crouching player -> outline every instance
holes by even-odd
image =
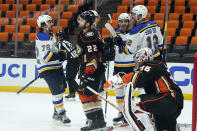
[[[170,72],[167,71],[167,68],[163,62],[157,60],[153,61],[153,55],[151,49],[147,48],[142,48],[136,53],[135,57],[135,61],[138,65],[138,70],[134,72],[127,74],[117,74],[116,76],[112,76],[105,84],[104,88],[109,88],[110,86],[118,83],[121,84],[127,84],[131,82],[133,86],[127,86],[126,92],[125,103],[124,115],[126,116],[128,123],[130,123],[131,119],[130,111],[134,112],[144,125],[147,130],[152,130],[151,124],[148,119],[143,119],[147,116],[144,112],[149,112],[153,115],[157,131],[176,131],[176,119],[180,114],[183,107],[183,95],[181,90],[175,82],[171,76]],[[133,89],[131,88],[144,88],[146,94],[141,94],[136,98],[132,99],[131,92]]]
[[[40,15],[37,20],[37,24],[39,28],[39,32],[37,33],[36,40],[36,52],[37,64],[38,71],[40,78],[44,78],[44,79],[48,85],[50,90],[52,94],[52,101],[54,106],[54,110],[53,119],[54,119],[61,122],[65,124],[67,124],[71,122],[69,118],[66,116],[66,112],[64,108],[63,99],[63,93],[65,92],[66,84],[65,78],[62,67],[62,62],[69,57],[69,54],[64,50],[59,51],[56,46],[56,40],[54,36],[51,32],[52,32],[53,24],[51,17],[48,15]]]

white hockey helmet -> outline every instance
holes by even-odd
[[[153,54],[151,49],[149,48],[140,48],[142,49],[138,50],[134,57],[135,62],[138,63],[144,62],[148,62],[153,60]]]
[[[142,17],[140,20],[143,19],[145,19],[148,13],[148,10],[146,6],[142,5],[138,5],[136,6],[132,9],[132,13],[133,13],[137,14],[135,16],[136,21],[137,19],[137,18],[140,14]],[[139,21],[139,20],[138,20],[138,21]]]
[[[47,15],[42,15],[38,17],[37,22],[38,27],[41,27],[41,24],[44,23],[48,25],[48,21],[53,19],[50,17],[52,16]]]
[[[127,13],[121,13],[119,17],[118,16],[118,21],[126,19],[127,21],[128,19],[130,23],[131,18],[129,14]]]

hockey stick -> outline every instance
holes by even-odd
[[[89,90],[103,99],[111,105],[121,112],[122,112],[120,108],[119,110],[119,107],[118,107],[107,99],[99,93],[95,91],[95,90],[88,86],[85,87]]]
[[[111,24],[107,23],[106,22],[105,26],[112,35],[113,38],[114,36],[114,39],[117,35],[114,29]]]
[[[107,67],[107,79],[105,80],[108,80],[109,76],[109,72],[110,62],[108,60]],[[105,118],[107,114],[107,102],[106,100],[105,107]],[[108,96],[108,92],[106,92],[106,97],[105,97],[107,100]]]
[[[18,94],[20,93],[25,89],[31,84],[39,78],[39,76],[37,77],[31,81],[21,89],[16,93]]]
[[[131,114],[132,121],[129,121],[132,126],[137,130],[135,131],[144,131],[145,129],[144,125],[142,124],[140,120],[138,120],[138,119],[132,111],[130,109],[129,113]],[[123,111],[118,107],[110,101],[97,92],[95,90],[88,86],[86,86],[86,88],[95,94],[102,98],[107,102],[118,110],[123,113],[124,117],[128,120],[127,116],[124,111]]]
[[[109,126],[102,128],[91,130],[92,131],[113,131],[115,129],[123,127],[128,127],[130,125],[126,123],[124,124],[112,126]]]
[[[166,0],[166,5],[165,16],[165,20],[164,31],[163,36],[164,40],[163,38],[163,44],[164,44],[162,48],[162,60],[167,61],[165,60],[166,58],[165,54],[164,56],[165,51],[164,53],[164,48],[168,46],[166,46],[167,44],[166,40],[167,42],[167,34],[168,20],[168,0]],[[167,49],[166,48],[166,50],[167,50]]]
[[[109,76],[109,70],[110,62],[108,60],[107,65],[107,70],[108,68],[107,73],[107,79],[105,80],[108,80]],[[107,102],[105,102],[105,118],[107,115]],[[112,25],[112,18],[110,14],[108,14],[109,20],[110,18],[110,22]],[[105,97],[107,100],[108,96],[108,92],[106,92],[106,97]]]

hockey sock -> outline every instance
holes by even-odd
[[[62,94],[54,95],[52,95],[52,101],[54,105],[54,107],[58,114],[62,112],[64,110],[63,97],[63,92]]]

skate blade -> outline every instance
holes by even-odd
[[[65,101],[75,101],[77,99],[73,98],[65,98]]]
[[[58,126],[63,126],[70,127],[71,125],[71,123],[62,123],[61,121],[53,119],[53,123],[52,121],[53,125]]]
[[[123,125],[124,124],[128,124],[123,121],[118,121],[120,122],[113,122],[113,125],[116,126]]]

